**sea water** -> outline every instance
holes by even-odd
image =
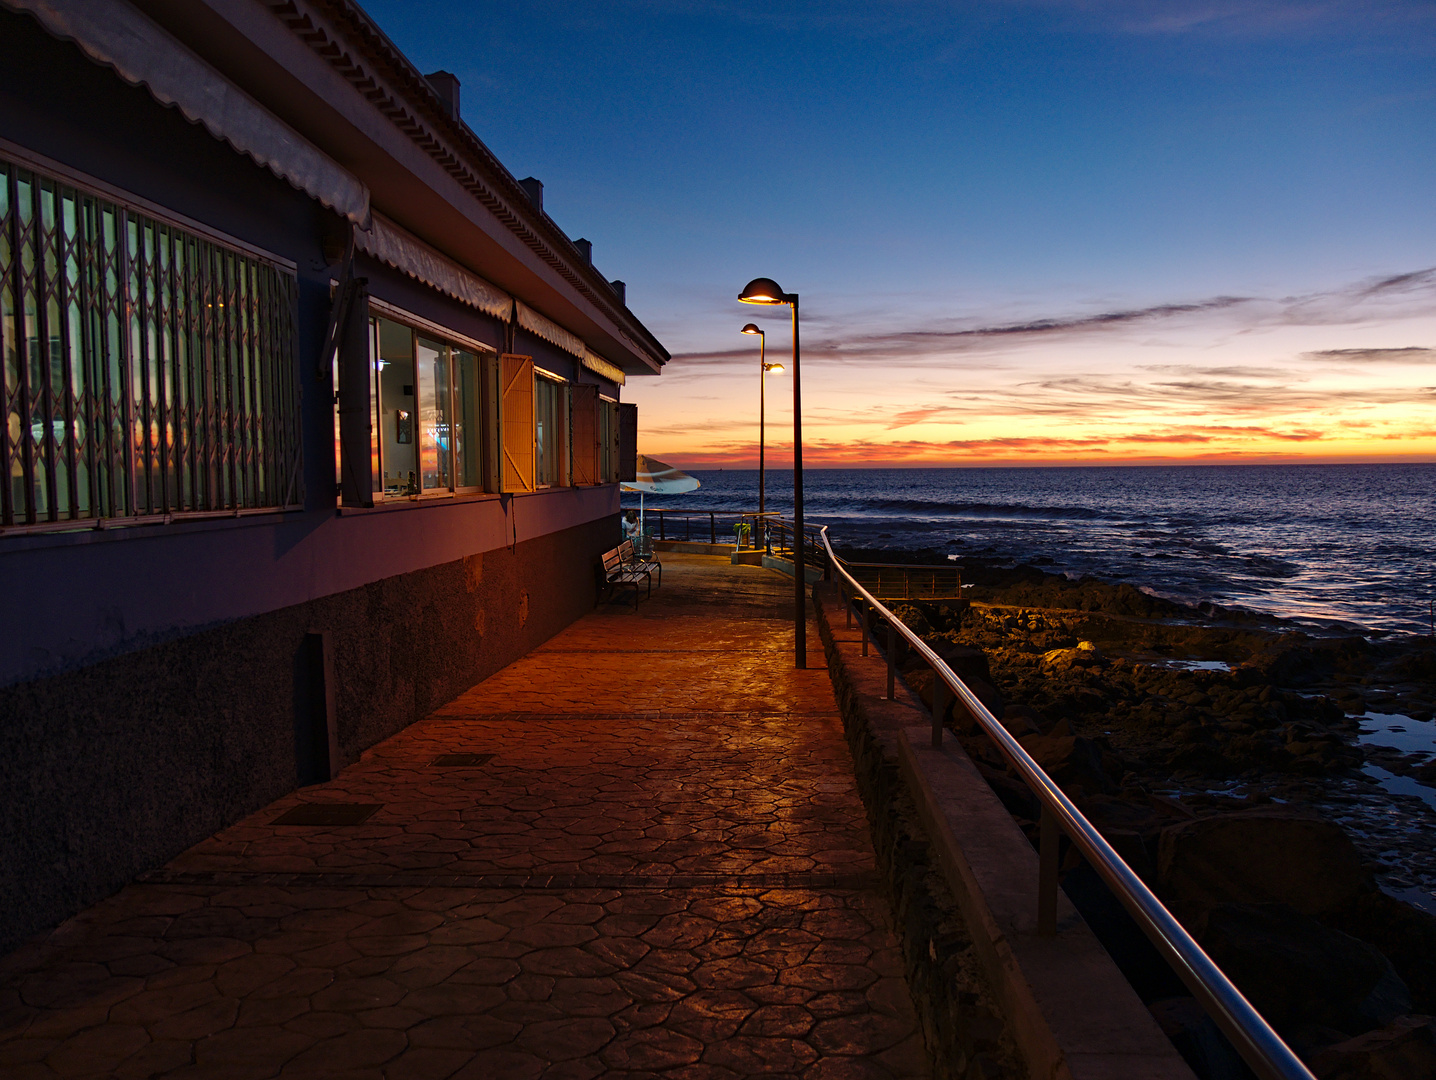
[[[1237,606],[1316,624],[1340,623],[1367,632],[1428,633],[1436,576],[1436,464],[807,470],[803,481],[807,523],[828,525],[834,544],[893,550],[933,549],[941,553],[1032,563],[1053,572],[1125,582],[1172,599]],[[757,470],[692,471],[703,486],[690,494],[647,498],[650,507],[750,511],[757,506]],[[767,509],[792,513],[792,471],[767,470]]]

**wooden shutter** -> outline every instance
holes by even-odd
[[[501,402],[502,484],[503,492],[530,492],[535,490],[535,406],[533,362],[531,357],[505,353],[501,358],[500,384]]]
[[[637,452],[636,447],[638,419],[637,414],[638,408],[636,404],[620,403],[618,407],[618,445],[619,449],[618,470],[618,481],[632,481],[636,479],[636,470]]]
[[[338,377],[336,389],[338,407],[341,469],[338,481],[341,501],[344,506],[373,506],[371,398],[375,359],[371,355],[371,333],[366,279],[351,279],[347,284],[351,294],[347,297],[335,297],[336,308],[342,301],[347,304],[342,326],[338,327]]]
[[[598,438],[599,434],[598,412],[600,405],[597,385],[575,383],[572,387],[571,407],[572,425],[572,481],[574,485],[600,483],[599,463],[600,459]]]

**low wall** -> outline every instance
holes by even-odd
[[[820,630],[877,846],[902,931],[908,975],[941,1075],[959,1075],[978,1044],[977,1031],[994,1011],[1003,1017],[1025,1072],[1035,1080],[1085,1080],[1129,1075],[1161,1080],[1194,1080],[1190,1070],[1067,898],[1059,893],[1059,934],[1045,939],[1036,933],[1037,853],[952,736],[939,748],[929,747],[930,715],[898,678],[894,701],[886,700],[886,659],[873,647],[862,657],[861,629],[844,630],[843,600],[835,587],[823,584],[814,590]],[[991,996],[975,1014],[961,987],[964,962],[969,986],[980,976]],[[944,956],[959,939],[969,947],[963,963]]]
[[[116,890],[140,872],[158,867],[191,845],[317,776],[306,758],[315,738],[310,631],[330,634],[340,764],[430,712],[546,640],[594,606],[598,558],[619,530],[615,515],[492,551],[384,579],[353,589],[235,622],[52,677],[0,689],[0,953]]]

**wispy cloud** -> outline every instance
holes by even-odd
[[[1382,363],[1391,364],[1436,364],[1436,348],[1411,346],[1396,348],[1349,348],[1312,351],[1302,354],[1305,359],[1364,364]]]
[[[878,359],[897,364],[926,366],[949,357],[976,353],[999,354],[1036,345],[1179,326],[1220,318],[1219,326],[1234,331],[1274,326],[1329,326],[1357,324],[1379,317],[1389,318],[1429,311],[1436,300],[1436,271],[1436,267],[1356,282],[1334,289],[1290,297],[1230,296],[1048,316],[1007,322],[940,319],[926,325],[869,332],[834,319],[804,343],[804,355],[824,362],[863,363]],[[676,375],[684,370],[755,363],[752,346],[676,353],[667,373]],[[1338,351],[1311,355],[1339,359]]]

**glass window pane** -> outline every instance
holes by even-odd
[[[370,471],[372,492],[382,494],[384,487],[384,477],[382,471],[381,444],[383,428],[380,417],[380,374],[383,368],[379,353],[379,319],[370,318],[369,323],[369,350],[372,386],[370,396],[370,408],[371,460]]]
[[[549,417],[553,383],[546,379],[535,378],[535,475],[536,483],[541,485],[551,483],[549,468],[549,462],[552,456],[552,425]]]
[[[378,318],[379,357],[378,366],[381,459],[383,466],[383,492],[391,496],[418,493],[416,442],[414,335],[410,328],[383,318]]]
[[[565,455],[568,433],[565,409],[566,385],[541,377],[535,380],[536,481],[543,485],[557,485],[566,483],[565,469]]]
[[[481,399],[478,355],[474,353],[455,349],[453,353],[455,414],[453,428],[453,436],[456,476],[456,486],[461,488],[478,487],[482,482],[480,449],[482,437],[480,404]]]
[[[449,349],[447,345],[419,337],[417,344],[419,387],[420,451],[420,467],[423,490],[448,490],[451,486],[451,459]]]

